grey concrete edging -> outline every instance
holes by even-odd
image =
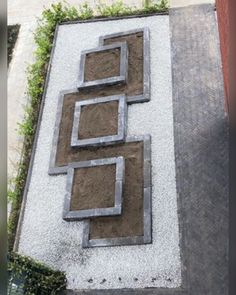
[[[60,124],[62,115],[62,111],[64,96],[67,94],[73,93],[79,91],[76,89],[72,89],[70,90],[60,91],[58,98],[58,104],[57,108],[56,119],[54,129],[53,139],[51,151],[50,155],[49,166],[48,174],[51,175],[59,174],[63,173],[67,173],[67,166],[64,166],[60,167],[56,166],[56,161],[57,145],[59,136],[60,128]]]
[[[106,101],[119,100],[119,112],[118,116],[120,117],[118,127],[118,134],[113,136],[109,136],[101,138],[79,140],[83,142],[80,146],[93,145],[108,145],[114,142],[123,142],[126,136],[127,120],[127,105],[124,98],[126,96],[120,95],[115,95],[117,96],[112,96],[99,98],[95,98],[91,100],[86,100],[86,104],[89,103],[105,102]],[[57,146],[59,135],[60,129],[60,125],[62,114],[63,103],[64,97],[67,94],[78,92],[78,89],[73,89],[69,90],[65,90],[60,92],[58,98],[58,103],[53,138],[52,146],[50,155],[48,175],[54,175],[63,173],[67,173],[67,166],[56,166],[56,160]],[[74,137],[77,136],[77,127],[71,132]],[[72,125],[77,126],[76,123]],[[80,104],[83,104],[82,100]]]
[[[132,142],[143,141],[143,156],[144,154],[143,161],[144,161],[143,166],[144,190],[143,188],[143,209],[144,207],[143,216],[143,230],[144,236],[125,237],[101,239],[92,239],[94,240],[89,239],[89,230],[90,222],[91,221],[87,220],[84,225],[82,245],[83,248],[100,247],[111,246],[132,245],[147,244],[152,242],[152,223],[151,188],[151,135],[146,135],[142,136],[131,136],[126,138],[126,142]]]
[[[128,49],[126,41],[113,44],[104,46],[102,45],[98,47],[91,49],[83,51],[82,50],[80,61],[79,74],[78,89],[87,89],[101,87],[107,85],[113,85],[118,84],[125,83],[127,79],[128,65]],[[85,81],[84,77],[85,73],[85,68],[86,56],[90,53],[92,53],[106,51],[117,48],[121,49],[120,50],[120,72],[119,76],[109,77],[104,79],[100,79],[91,81]]]
[[[67,178],[66,189],[66,193],[64,201],[63,215],[63,219],[67,221],[75,221],[80,220],[86,218],[91,218],[101,216],[107,216],[120,215],[122,211],[123,187],[124,183],[125,163],[123,157],[118,157],[114,158],[108,158],[77,162],[73,162],[68,165]],[[74,170],[77,168],[83,168],[96,167],[106,165],[111,165],[116,164],[116,173],[115,188],[114,203],[114,207],[100,208],[81,210],[71,211],[70,208],[74,175]]]
[[[148,102],[150,99],[150,84],[151,80],[150,73],[150,31],[148,27],[144,27],[144,28],[132,30],[101,36],[99,38],[99,45],[101,46],[103,45],[105,40],[111,38],[119,37],[137,33],[142,32],[143,34],[143,94],[139,95],[131,96],[127,96],[127,103],[132,104],[130,103]],[[117,44],[119,43],[114,43]]]
[[[80,101],[75,103],[75,107],[73,125],[72,129],[71,144],[72,147],[100,146],[110,145],[115,143],[124,142],[126,136],[127,116],[127,106],[126,99],[125,95],[113,95],[115,96],[110,96],[95,98],[87,100]],[[81,109],[84,106],[96,104],[100,104],[109,102],[115,101],[119,101],[118,108],[118,130],[117,134],[112,135],[93,138],[81,139],[78,138],[79,130],[79,123],[80,119]]]

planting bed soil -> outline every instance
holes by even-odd
[[[143,173],[143,142],[128,142],[121,144],[96,148],[95,147],[85,148],[86,147],[81,148],[71,147],[70,143],[75,101],[85,97],[78,92],[76,93],[68,94],[64,96],[63,100],[62,115],[60,125],[60,129],[59,138],[57,146],[56,162],[56,166],[66,166],[72,162],[86,161],[96,159],[123,156],[125,160],[125,181],[123,195],[122,215],[115,217],[98,217],[91,221],[90,228],[90,239],[121,237],[143,236],[143,190],[144,186]],[[82,181],[87,182],[86,178],[81,178],[81,182],[76,185],[77,192]],[[76,209],[79,202],[78,200],[73,205]],[[81,206],[90,206],[87,202]],[[110,108],[113,109],[113,105],[108,104]],[[77,180],[83,175],[77,175]],[[92,206],[91,208],[98,208]]]
[[[80,114],[79,127],[78,139],[82,139],[93,138],[117,134],[118,130],[118,101],[113,101],[111,102],[103,103],[99,103],[90,105],[82,106]]]
[[[117,49],[112,49],[104,51],[91,53],[87,54],[86,55],[85,63],[84,78],[85,81],[92,81],[96,80],[103,79],[120,75],[120,49],[116,48]]]
[[[116,165],[112,165],[98,166],[94,167],[75,169],[73,185],[72,192],[71,205],[70,210],[81,210],[99,208],[114,207],[115,190],[116,172]]]
[[[121,216],[111,217],[98,217],[90,221],[90,239],[95,239],[124,237],[143,236],[143,190],[144,186],[143,181],[143,142],[135,142],[131,143],[127,143],[117,146],[102,148],[92,151],[85,151],[81,156],[86,158],[103,157],[107,156],[112,157],[118,155],[125,157],[125,181],[123,195],[123,208]]]
[[[110,38],[106,39],[103,41],[104,45],[109,45],[118,42],[122,42],[126,41],[127,43],[129,55],[128,56],[128,77],[126,85],[122,87],[122,92],[123,92],[127,95],[131,96],[143,94],[143,32],[139,32],[137,33],[136,33],[124,36]]]
[[[125,143],[111,146],[96,148],[82,148],[71,147],[70,143],[75,101],[78,101],[78,98],[85,98],[78,93],[64,95],[60,130],[56,158],[56,166],[66,166],[72,162],[85,161],[95,159],[123,156],[125,160],[125,180],[123,196],[123,208],[122,215],[117,217],[111,217],[97,218],[91,222],[90,228],[91,230],[90,239],[136,236],[143,236],[143,150],[143,143],[139,142]],[[89,206],[87,202],[85,206]]]

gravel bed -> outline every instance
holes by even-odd
[[[75,289],[92,289],[163,287],[179,287],[181,283],[181,270],[177,208],[177,199],[175,177],[172,96],[171,65],[169,28],[169,16],[152,16],[142,18],[90,23],[84,24],[62,25],[59,30],[45,104],[28,196],[19,247],[19,252],[30,256],[61,270],[66,271],[68,280],[68,288]],[[152,139],[152,181],[153,185],[152,202],[153,226],[153,243],[149,245],[81,249],[83,222],[67,222],[62,220],[62,212],[66,181],[66,175],[48,176],[48,169],[59,91],[76,87],[78,75],[80,52],[98,46],[98,36],[143,27],[147,25],[150,29],[151,45],[151,101],[147,103],[135,104],[128,107],[128,135],[139,135],[151,133]]]

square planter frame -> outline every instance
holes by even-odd
[[[102,247],[111,246],[131,245],[148,244],[152,243],[152,210],[151,197],[152,195],[151,188],[151,137],[149,134],[142,136],[132,136],[127,138],[125,142],[130,142],[143,141],[143,176],[144,180],[143,195],[143,236],[120,237],[116,238],[89,239],[90,221],[86,220],[84,223],[83,235],[82,244],[82,248]]]
[[[56,164],[56,160],[57,148],[60,130],[60,126],[61,122],[63,105],[64,99],[66,95],[71,94],[78,92],[78,90],[74,88],[74,89],[60,91],[58,98],[58,102],[57,109],[56,118],[54,127],[54,131],[52,145],[50,156],[48,173],[49,175],[66,174],[68,169],[68,165],[61,166],[57,166]],[[126,104],[125,102],[124,109],[127,118],[127,102]],[[126,117],[125,120],[125,127],[124,131],[126,137],[126,123],[127,119]],[[118,96],[123,96],[121,95],[120,95]]]
[[[126,99],[125,95],[115,95],[113,96],[109,96],[80,101],[75,103],[75,107],[73,123],[71,139],[71,146],[74,147],[99,146],[110,145],[116,143],[124,142],[126,134],[127,108]],[[118,110],[118,130],[117,134],[111,135],[92,138],[82,139],[78,139],[79,129],[79,125],[81,110],[83,106],[106,103],[108,102],[112,102],[115,101],[119,101]]]
[[[142,102],[146,102],[150,101],[150,85],[151,81],[150,76],[151,76],[150,69],[150,31],[148,27],[142,27],[144,28],[126,31],[105,35],[99,37],[99,44],[100,46],[104,45],[104,41],[107,39],[125,36],[141,32],[143,33],[143,94],[131,96],[127,96],[127,103],[129,104]],[[119,42],[115,43],[113,44],[118,44]]]
[[[114,157],[112,158],[108,158],[77,162],[73,162],[68,165],[67,179],[66,188],[66,193],[64,201],[63,215],[63,219],[67,221],[75,221],[80,220],[85,218],[89,218],[101,216],[106,216],[121,215],[122,211],[122,201],[123,189],[125,173],[125,162],[123,157]],[[72,193],[74,177],[74,169],[96,167],[106,165],[111,165],[116,163],[116,179],[115,184],[114,207],[100,208],[87,209],[79,210],[70,210],[70,206],[72,197]]]
[[[127,79],[128,69],[128,50],[127,43],[125,42],[117,42],[117,43],[110,45],[105,45],[107,46],[102,45],[96,48],[91,49],[82,51],[81,56],[80,62],[79,73],[78,89],[92,88],[101,87],[105,85],[113,85],[123,83],[125,83]],[[119,76],[116,76],[100,79],[89,81],[85,81],[84,79],[85,71],[85,67],[86,57],[89,53],[93,53],[105,51],[113,49],[117,49],[115,48],[120,48],[120,72]]]

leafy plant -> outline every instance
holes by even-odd
[[[10,279],[8,284],[10,285],[17,281],[23,291],[23,294],[28,295],[40,295],[57,294],[61,291],[66,288],[66,284],[67,282],[66,277],[64,272],[56,271],[32,259],[22,255],[12,252],[8,258],[8,270]]]
[[[97,7],[97,9],[100,15],[105,17],[112,16],[112,17],[117,16],[129,14],[132,14],[133,10],[132,8],[125,5],[124,5],[123,1],[118,1],[111,4],[112,5],[107,5],[101,2],[99,4]]]
[[[79,18],[84,20],[87,19],[93,18],[94,14],[92,9],[88,4],[86,1],[84,4],[80,5],[79,12]]]
[[[144,11],[148,13],[152,13],[153,11],[153,13],[158,11],[159,12],[163,12],[167,11],[168,7],[168,0],[152,1],[154,0],[144,0]]]

